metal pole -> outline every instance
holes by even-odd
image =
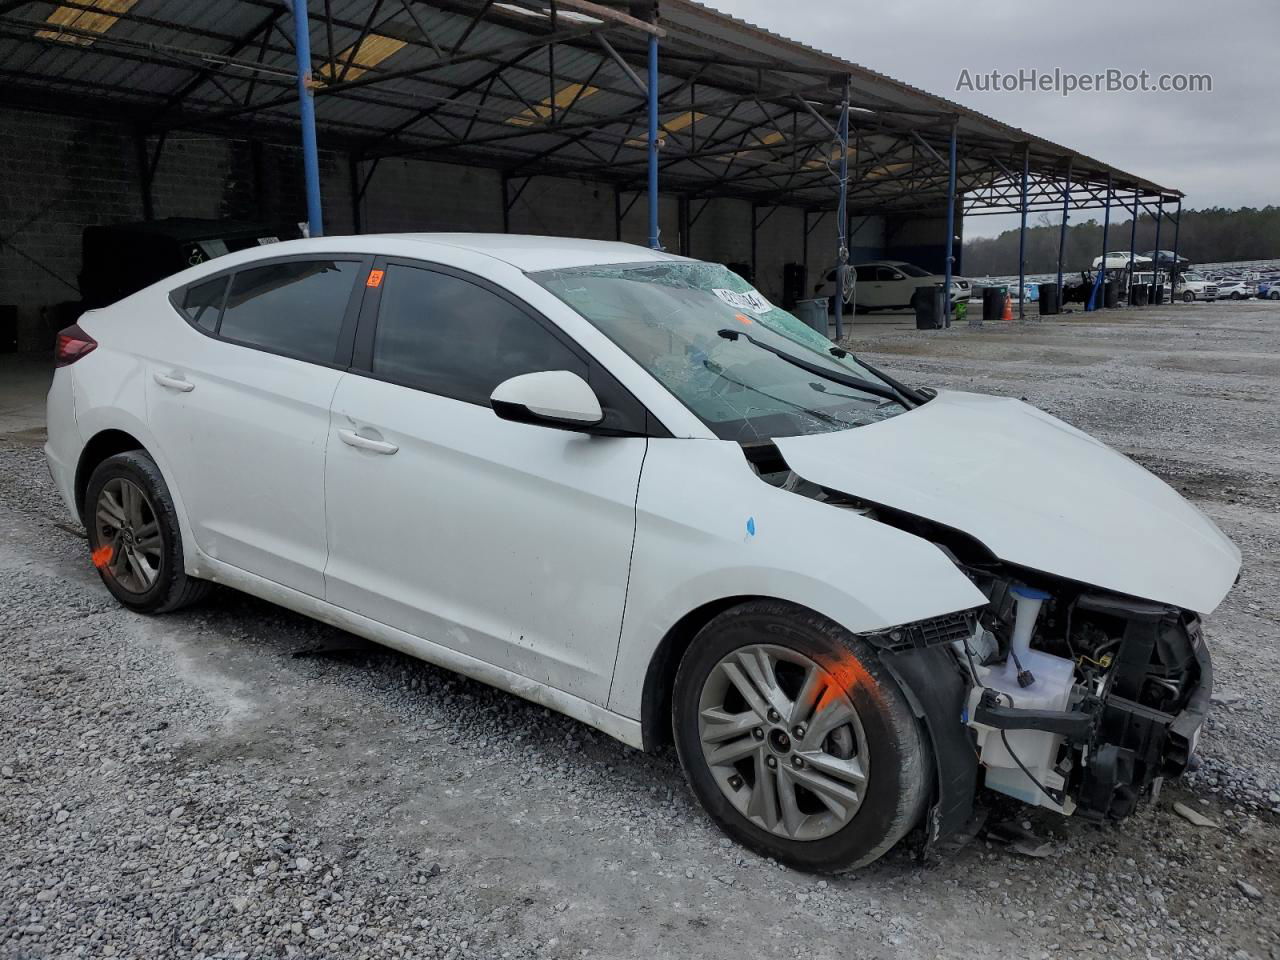
[[[1140,188],[1135,188],[1133,203],[1133,210],[1131,224],[1131,234],[1128,286],[1126,293],[1126,304],[1132,307],[1132,289],[1134,285],[1136,250],[1136,237],[1140,197]]]
[[[311,57],[307,0],[288,0],[294,17],[297,84],[300,109],[300,116],[308,226],[309,235],[313,237],[323,236],[323,226],[319,171],[318,148],[315,124],[314,94],[312,88]]]
[[[1107,193],[1106,202],[1104,210],[1104,226],[1102,240],[1102,269],[1105,275],[1106,268],[1107,250],[1109,242],[1109,226],[1112,196],[1112,174],[1108,173]]]
[[[1057,282],[1059,294],[1059,302],[1061,303],[1063,276],[1063,264],[1065,252],[1065,242],[1071,193],[1072,162],[1074,158],[1068,157],[1066,180],[1064,184],[1062,218],[1060,226],[1060,233],[1059,252],[1057,266]]]
[[[650,34],[648,42],[648,132],[649,136],[648,167],[648,199],[649,245],[653,250],[661,249],[659,223],[658,166],[658,37]]]
[[[1021,182],[1021,189],[1020,212],[1021,218],[1019,238],[1019,321],[1025,320],[1025,258],[1026,232],[1028,209],[1029,154],[1030,148],[1028,143],[1024,148],[1024,161]]]
[[[1179,197],[1177,201],[1177,213],[1175,223],[1175,233],[1173,246],[1174,262],[1174,269],[1179,270],[1178,254],[1181,216],[1181,198]]]
[[[958,121],[953,121],[950,132],[949,149],[949,177],[947,214],[946,218],[947,230],[945,249],[944,309],[941,321],[944,326],[950,326],[951,306],[951,287],[953,274],[956,184],[957,174],[957,133]]]
[[[1102,298],[1102,307],[1106,307],[1107,259],[1107,253],[1112,190],[1112,175],[1109,171],[1108,175],[1106,201],[1104,209],[1104,219],[1102,239],[1102,257],[1099,269],[1101,276],[1101,287],[1095,285],[1095,289],[1100,290]],[[1097,309],[1098,305],[1091,292],[1090,298],[1093,303],[1093,309]]]
[[[838,247],[837,252],[837,295],[834,310],[835,333],[837,342],[843,338],[843,313],[847,275],[847,265],[849,257],[847,203],[850,79],[846,77],[844,83],[843,99],[838,129],[839,149],[839,193],[837,215]]]
[[[1159,284],[1161,254],[1160,249],[1161,230],[1163,214],[1163,195],[1161,194],[1158,201],[1156,220],[1155,246],[1153,260],[1152,296],[1153,301],[1156,289]],[[1170,290],[1170,302],[1172,299],[1172,290]]]

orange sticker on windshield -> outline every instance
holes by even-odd
[[[384,271],[380,269],[374,269],[369,274],[366,285],[371,288],[375,288],[379,286],[384,276]]]
[[[741,313],[737,313],[735,318],[740,322],[747,325],[751,324],[753,322],[751,318],[745,314]]]

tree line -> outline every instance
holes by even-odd
[[[1280,258],[1280,205],[1259,208],[1184,210],[1178,236],[1178,252],[1194,264]],[[1015,228],[992,238],[977,238],[964,241],[962,265],[964,274],[974,276],[1018,274],[1019,231]],[[1068,222],[1063,260],[1064,272],[1087,270],[1102,251],[1103,227],[1098,213],[1090,211],[1090,219],[1077,223]],[[1050,273],[1057,270],[1060,227],[1042,212],[1033,226],[1029,221],[1026,236],[1026,273]],[[1107,245],[1111,251],[1129,250],[1132,218],[1115,219],[1124,212],[1113,207]],[[1136,249],[1140,252],[1156,248],[1156,218],[1144,213],[1138,217]],[[1173,249],[1175,225],[1166,217],[1161,225],[1160,248]]]

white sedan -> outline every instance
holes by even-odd
[[[965,824],[980,786],[1061,812],[1116,819],[1189,762],[1209,700],[1212,669],[1200,625],[1236,580],[1240,554],[1212,523],[1158,479],[1090,437],[1018,400],[911,388],[842,350],[772,304],[727,268],[617,243],[495,235],[401,235],[308,239],[228,255],[189,269],[80,320],[60,334],[48,410],[47,460],[66,507],[87,527],[90,557],[118,602],[143,613],[174,611],[223,583],[564,712],[639,749],[673,742],[696,796],[727,833],[760,852],[805,869],[835,871],[871,862],[916,827],[929,842]]]

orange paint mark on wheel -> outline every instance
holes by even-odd
[[[822,664],[833,682],[825,687],[816,709],[820,710],[841,694],[852,696],[855,688],[861,688],[876,701],[880,700],[879,686],[860,661],[850,653],[844,653]]]
[[[109,543],[92,550],[91,557],[91,561],[96,568],[101,569],[109,565],[113,557],[113,548]]]

